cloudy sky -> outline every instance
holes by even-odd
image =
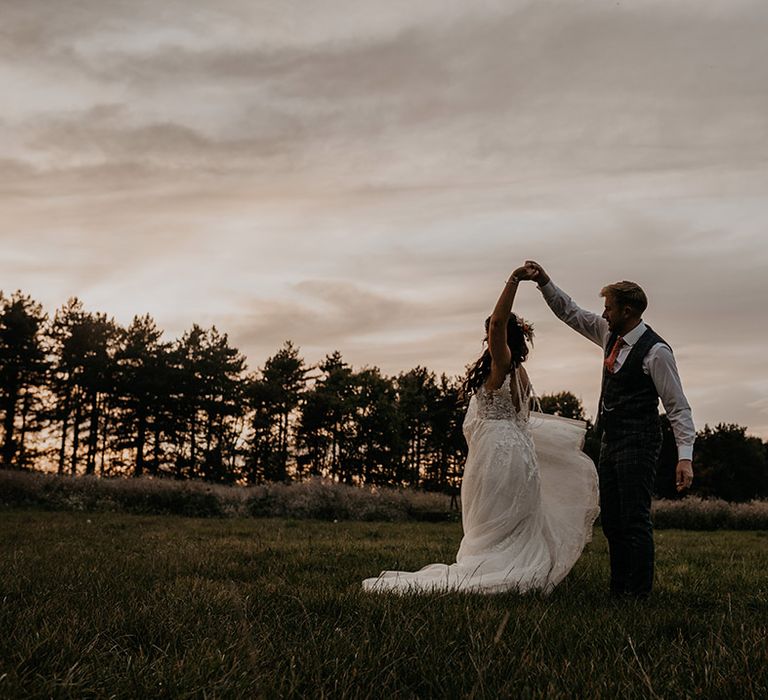
[[[768,243],[768,4],[761,0],[563,0],[550,2],[426,0],[163,0],[0,0],[0,290],[28,292],[51,312],[71,295],[127,324],[135,313],[151,313],[171,340],[196,322],[226,331],[255,369],[288,338],[310,363],[336,348],[354,366],[375,365],[392,374],[419,364],[455,375],[480,351],[483,322],[510,271],[526,258],[537,259],[582,306],[600,310],[599,287],[628,278],[644,285],[652,302],[645,319],[673,345],[697,424],[735,422],[768,439],[768,379],[766,313]],[[529,369],[539,393],[571,389],[593,413],[599,386],[600,352],[551,316],[533,284],[519,292],[518,309],[538,327]]]

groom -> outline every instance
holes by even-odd
[[[654,567],[654,546],[650,509],[656,466],[662,443],[658,402],[660,397],[670,421],[677,445],[676,485],[679,492],[689,488],[693,480],[692,455],[695,431],[690,408],[683,392],[674,357],[668,344],[643,322],[642,314],[647,306],[647,296],[637,284],[625,281],[606,286],[600,291],[606,305],[601,316],[578,307],[569,296],[557,287],[538,263],[527,260],[525,278],[536,282],[545,300],[555,315],[586,338],[602,347],[604,355],[602,385],[596,427],[602,434],[598,467],[602,527],[609,544],[611,576],[610,591],[612,595],[646,598],[652,590]]]

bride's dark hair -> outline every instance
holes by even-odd
[[[512,367],[517,368],[525,361],[529,352],[527,341],[532,344],[533,334],[533,326],[515,314],[511,312],[507,324],[506,340],[512,354]],[[473,393],[483,385],[490,373],[491,367],[491,355],[489,349],[486,345],[480,358],[469,368],[465,379],[462,385],[462,398],[466,403]],[[490,316],[485,321],[486,336],[483,342],[487,344],[490,321]]]

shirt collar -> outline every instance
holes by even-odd
[[[634,346],[647,329],[647,327],[642,320],[636,327],[625,335],[623,337],[624,342],[629,346]]]

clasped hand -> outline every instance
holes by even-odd
[[[539,284],[544,284],[548,281],[548,277],[542,267],[537,263],[535,261],[527,260],[523,266],[517,268],[512,274],[513,277],[519,281],[526,281],[528,280],[537,282]]]
[[[514,270],[512,274],[513,277],[520,281],[534,280],[539,272],[535,268],[527,264]]]

